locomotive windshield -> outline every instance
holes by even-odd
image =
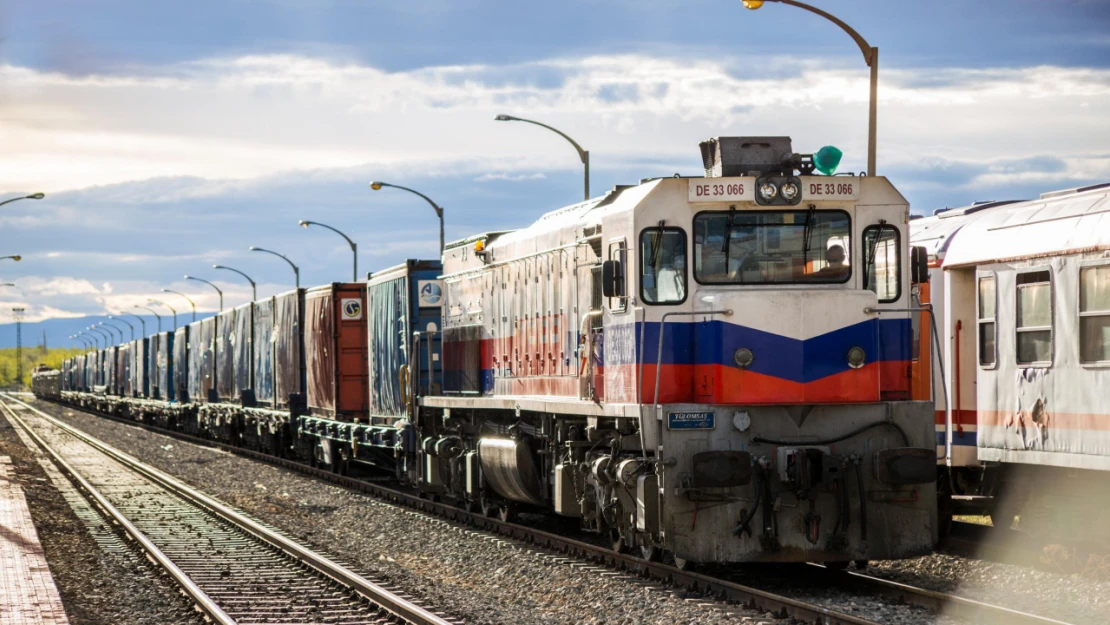
[[[741,284],[844,283],[850,279],[851,231],[850,216],[844,211],[819,211],[811,210],[702,212],[694,217],[695,254],[694,259],[695,279],[702,284]]]

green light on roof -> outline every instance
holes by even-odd
[[[843,155],[842,151],[833,146],[824,146],[814,155],[813,160],[816,169],[823,174],[828,175],[833,175],[839,165]]]

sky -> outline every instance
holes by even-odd
[[[520,227],[581,197],[581,165],[574,150],[558,136],[531,125],[493,121],[501,113],[536,119],[564,130],[590,151],[592,194],[653,176],[701,173],[697,142],[717,135],[789,135],[799,153],[834,144],[845,152],[841,171],[865,170],[868,72],[858,47],[833,24],[797,8],[771,3],[749,12],[736,0],[567,0],[551,3],[499,1],[197,0],[185,3],[120,0],[0,1],[0,199],[41,191],[48,197],[0,206],[0,255],[21,254],[23,261],[0,260],[0,301],[0,323],[11,307],[25,307],[28,321],[134,311],[155,296],[183,312],[189,304],[162,288],[188,293],[202,311],[218,308],[216,289],[182,277],[193,274],[218,284],[228,306],[250,301],[247,280],[212,265],[234,266],[254,278],[260,298],[293,288],[293,271],[280,258],[248,251],[252,245],[282,252],[299,265],[302,286],[351,278],[351,250],[338,235],[320,228],[301,229],[296,222],[306,218],[339,228],[358,243],[360,275],[410,259],[437,256],[436,214],[421,199],[390,188],[375,192],[366,184],[374,178],[418,189],[444,206],[448,241],[478,232]],[[982,200],[1036,197],[1041,192],[1110,180],[1110,0],[1006,0],[907,2],[884,0],[812,0],[849,23],[880,50],[877,173],[888,176],[920,214]],[[0,328],[0,346],[12,343],[11,328]]]

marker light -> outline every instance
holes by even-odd
[[[767,182],[760,185],[759,190],[760,195],[765,201],[769,201],[775,198],[778,193],[778,188],[773,183]]]
[[[850,348],[847,354],[847,361],[850,367],[857,369],[863,366],[866,358],[866,354],[863,348],[857,346]]]
[[[799,189],[798,185],[792,182],[787,182],[781,185],[780,191],[783,198],[788,201],[794,200],[799,195]]]
[[[814,167],[823,174],[830,175],[834,174],[841,160],[843,155],[842,151],[833,146],[823,146],[813,157]]]
[[[754,361],[754,354],[750,349],[741,347],[734,354],[734,361],[739,368],[748,368]]]

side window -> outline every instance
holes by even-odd
[[[1080,362],[1086,364],[1110,362],[1110,264],[1080,268]]]
[[[627,241],[623,238],[619,240],[611,242],[609,246],[608,256],[608,260],[619,262],[623,272],[627,274]],[[616,312],[625,312],[627,305],[627,297],[608,297],[608,306],[611,311]]]
[[[1016,324],[1017,340],[1017,364],[1049,364],[1052,360],[1052,288],[1050,271],[1042,270],[1017,274]]]
[[[996,362],[996,289],[995,276],[980,276],[978,286],[978,337],[979,365],[986,367],[994,366]]]
[[[900,296],[901,279],[900,268],[900,236],[897,228],[888,224],[877,226],[870,226],[865,229],[863,235],[863,251],[865,263],[864,272],[864,288],[871,290],[877,294],[879,303],[889,303],[897,301]]]
[[[640,237],[640,253],[641,265],[640,288],[643,301],[650,304],[680,304],[686,300],[687,290],[686,260],[687,256],[687,240],[685,231],[678,228],[658,227],[642,230]]]

